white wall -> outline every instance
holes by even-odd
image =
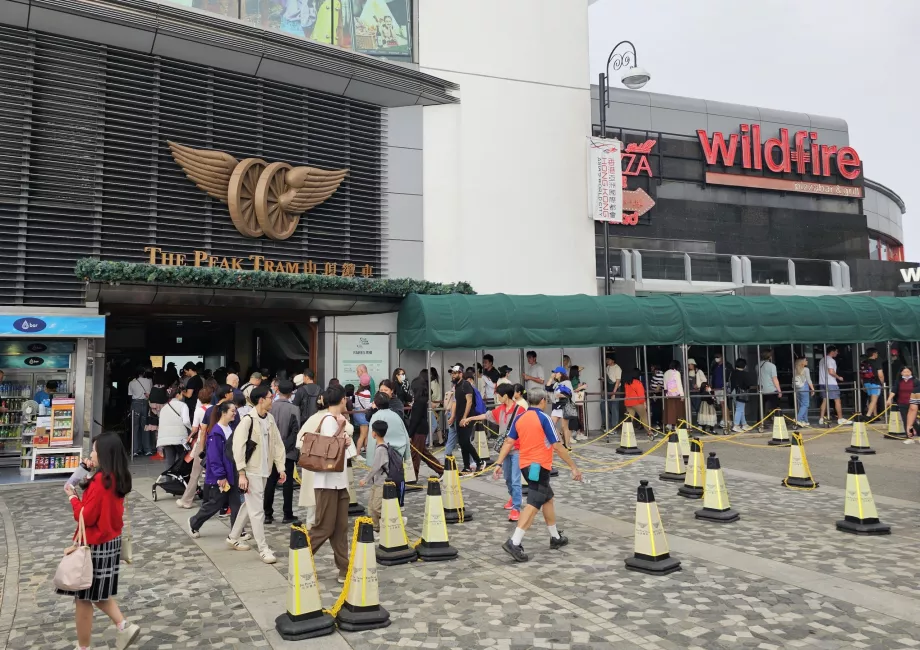
[[[552,0],[465,0],[461,2],[419,0],[419,63],[421,70],[460,84],[460,105],[424,108],[423,130],[425,278],[438,281],[468,280],[479,293],[596,293],[593,224],[587,217],[586,138],[590,131],[587,3]],[[551,273],[553,258],[565,262],[565,272]]]

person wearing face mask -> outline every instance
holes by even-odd
[[[396,385],[395,394],[398,399],[406,406],[410,405],[412,401],[411,387],[405,370],[401,368],[397,368],[393,374],[393,380]],[[406,417],[405,412],[402,417]]]
[[[896,402],[907,436],[906,444],[912,444],[917,434],[912,430],[920,404],[920,379],[913,376],[911,367],[905,364],[901,369],[901,378],[892,388],[886,405],[891,406],[893,402]]]

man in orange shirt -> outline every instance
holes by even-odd
[[[544,412],[546,404],[546,392],[539,389],[527,390],[528,411],[514,419],[496,463],[495,479],[501,478],[503,461],[518,443],[521,474],[526,478],[529,487],[526,506],[511,538],[501,547],[519,563],[529,560],[521,544],[525,533],[531,525],[537,513],[542,510],[550,535],[550,549],[560,549],[568,543],[568,538],[561,535],[556,526],[553,491],[550,485],[550,475],[554,451],[571,468],[573,479],[580,481],[583,475],[561,442],[548,415]]]

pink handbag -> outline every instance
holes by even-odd
[[[77,536],[72,546],[65,550],[65,554],[58,566],[53,579],[53,584],[55,588],[65,591],[75,592],[91,588],[93,580],[93,567],[90,547],[86,543],[86,537],[84,519],[81,511]]]

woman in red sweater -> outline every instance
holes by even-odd
[[[84,489],[82,502],[71,485],[64,486],[73,508],[74,519],[78,522],[82,513],[86,534],[86,544],[90,545],[93,567],[93,581],[90,588],[76,592],[57,591],[58,594],[74,596],[76,607],[75,615],[78,643],[75,650],[89,650],[92,630],[94,605],[107,615],[116,625],[116,647],[120,650],[127,648],[138,638],[140,630],[138,626],[127,622],[113,598],[117,593],[123,525],[124,497],[131,491],[132,481],[126,452],[119,436],[113,433],[104,433],[94,440],[91,465],[96,471],[81,485]]]

